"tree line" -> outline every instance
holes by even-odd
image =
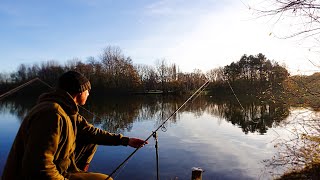
[[[181,72],[179,68],[176,64],[169,64],[165,59],[157,60],[155,66],[139,64],[134,64],[132,59],[124,55],[119,47],[109,46],[103,50],[99,58],[89,57],[85,63],[79,59],[74,59],[69,61],[63,66],[53,60],[38,64],[29,65],[21,64],[17,69],[17,71],[9,74],[0,73],[0,91],[3,93],[12,89],[37,77],[50,86],[55,86],[58,77],[64,72],[71,70],[79,71],[89,78],[95,93],[175,93],[180,94],[182,93],[191,92],[195,90],[207,81],[210,82],[207,90],[212,93],[230,92],[230,86],[239,93],[261,94],[268,90],[281,89],[282,83],[289,75],[287,70],[276,62],[268,60],[263,54],[253,55],[243,55],[240,60],[224,67],[216,68],[203,73],[199,68],[190,73]]]
[[[284,83],[289,77],[289,73],[286,68],[278,64],[277,62],[268,60],[265,55],[260,53],[256,55],[243,55],[238,62],[233,62],[229,65],[222,68],[209,71],[208,76],[211,82],[209,89],[216,94],[229,92],[236,93],[244,95],[253,95],[261,97],[270,97],[276,95],[284,95]]]

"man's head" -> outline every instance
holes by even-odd
[[[73,98],[76,103],[76,104],[83,105],[84,105],[86,101],[89,94],[91,87],[90,81],[83,75],[81,73],[74,71],[68,71],[60,76],[58,83],[58,88],[59,88],[68,92]]]

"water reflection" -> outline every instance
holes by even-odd
[[[153,95],[151,96],[121,96],[115,97],[111,96],[97,97],[89,98],[87,104],[82,108],[80,108],[81,114],[85,116],[87,120],[104,129],[113,132],[118,132],[131,131],[134,122],[147,119],[156,121],[155,126],[159,125],[171,115],[188,97],[163,96],[159,95]],[[287,118],[289,114],[289,107],[283,103],[270,103],[255,101],[243,101],[242,105],[233,99],[227,100],[220,100],[215,98],[204,96],[200,96],[192,101],[191,101],[170,119],[169,123],[176,123],[181,113],[186,113],[190,112],[196,116],[200,116],[207,113],[225,120],[242,129],[245,134],[258,132],[263,135],[270,128],[278,125],[282,120]],[[4,111],[4,109],[10,109],[10,113],[15,115],[21,120],[32,107],[36,103],[37,97],[31,96],[22,98],[8,98],[7,101],[0,102],[0,111]]]
[[[218,104],[216,108],[220,109],[219,113],[221,113],[220,116],[235,125],[241,127],[242,131],[246,134],[250,132],[252,133],[257,132],[261,134],[266,133],[268,128],[270,128],[274,125],[277,126],[281,120],[286,119],[289,114],[289,108],[281,104],[266,104],[254,102],[251,102],[246,104],[242,104],[242,107],[233,103],[227,103],[219,105]]]
[[[199,166],[205,169],[204,179],[258,179],[262,166],[258,164],[264,159],[271,157],[273,146],[269,146],[266,142],[271,141],[268,131],[271,127],[277,126],[282,119],[286,119],[289,113],[289,108],[282,104],[270,104],[241,100],[243,109],[235,99],[225,100],[220,100],[216,98],[204,96],[200,96],[188,103],[166,123],[167,129],[166,133],[159,131],[160,153],[160,165],[161,179],[172,179],[177,176],[181,179],[190,179],[189,171],[192,167]],[[112,132],[120,132],[129,136],[146,137],[175,111],[189,97],[156,96],[152,96],[90,97],[82,113],[86,118],[97,126]],[[0,169],[2,170],[6,157],[20,122],[37,101],[37,96],[19,97],[15,96],[0,102],[0,112],[5,114],[11,112],[11,119],[3,116],[2,127],[0,134],[7,138],[7,142],[1,141]],[[137,153],[126,168],[125,173],[121,173],[118,179],[128,179],[133,176],[137,179],[155,179],[154,141],[150,140],[150,145],[146,146]],[[110,173],[118,165],[133,151],[129,148],[100,146],[94,160],[91,171]],[[256,136],[256,132],[266,135]],[[3,131],[11,127],[10,132]],[[11,121],[16,123],[5,123]]]
[[[10,98],[5,99],[5,101],[0,101],[0,112],[4,113],[8,113],[8,112],[12,115],[17,116],[22,122],[22,120],[27,114],[30,110],[36,103],[36,97],[30,97],[20,98],[18,99],[14,97],[10,97]]]

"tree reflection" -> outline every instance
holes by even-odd
[[[151,120],[155,122],[155,128],[172,115],[185,101],[189,97],[174,96],[152,95],[118,96],[107,95],[102,97],[90,96],[86,105],[80,109],[81,113],[88,121],[105,130],[112,132],[118,132],[131,131],[134,122]],[[255,100],[243,100],[241,106],[233,98],[220,100],[222,99],[205,96],[201,96],[189,102],[179,111],[171,117],[166,125],[167,127],[171,123],[175,123],[179,120],[182,113],[189,112],[199,117],[205,113],[225,120],[242,129],[245,134],[257,132],[263,134],[267,132],[268,128],[275,126],[289,115],[289,107],[283,103],[273,103],[259,102]],[[9,98],[4,101],[0,102],[0,111],[6,111],[10,110],[10,113],[16,115],[21,121],[36,102],[37,97],[32,97],[17,96]]]
[[[35,105],[37,101],[37,97],[35,96],[28,96],[25,94],[19,94],[19,93],[14,96],[12,96],[8,97],[2,101],[0,101],[0,112],[4,112],[8,113],[8,112],[13,115],[17,116],[20,121],[25,117],[31,108]]]
[[[138,121],[153,120],[155,121],[155,126],[159,125],[175,111],[178,105],[182,100],[181,98],[174,98],[170,96],[155,95],[151,96],[144,96],[139,95],[135,96],[115,96],[117,97],[107,96],[98,98],[94,97],[94,98],[88,101],[88,105],[85,108],[89,111],[82,110],[84,116],[91,122],[98,125],[104,129],[112,132],[116,132],[131,131],[133,123]],[[169,121],[173,123],[177,121],[177,115],[174,115]],[[94,112],[94,115],[93,115],[87,111]]]
[[[240,127],[244,133],[248,134],[250,132],[252,133],[257,132],[261,134],[266,133],[268,128],[271,128],[273,125],[276,126],[284,119],[289,115],[289,108],[286,104],[282,103],[276,103],[272,102],[268,103],[255,100],[256,99],[250,100],[243,100],[241,105],[235,100],[231,98],[227,100],[211,99],[209,101],[209,106],[207,106],[207,110],[212,114],[223,118],[227,121],[231,123]]]

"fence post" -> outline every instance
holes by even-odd
[[[202,172],[204,172],[201,168],[197,167],[193,167],[192,170],[192,175],[191,180],[202,180]]]

